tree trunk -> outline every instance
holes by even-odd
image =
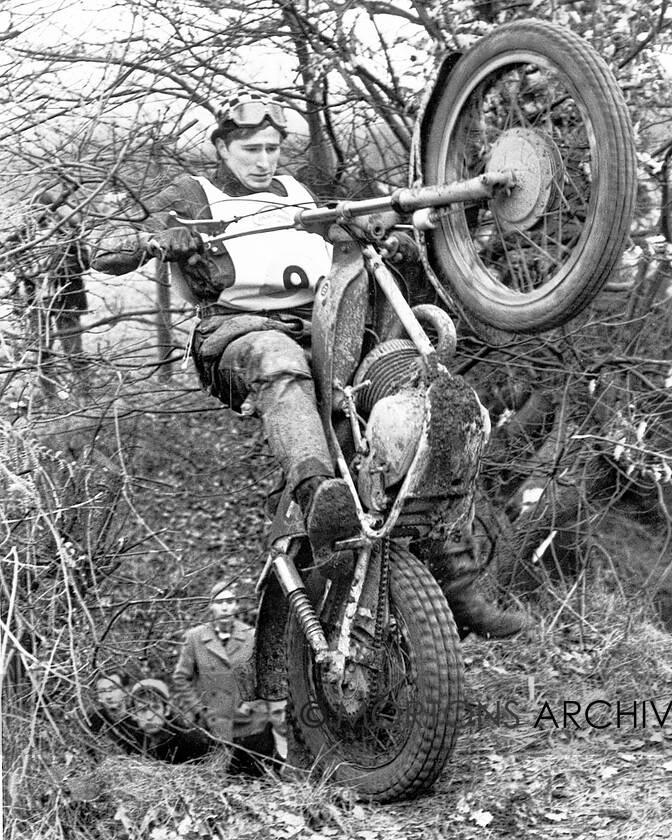
[[[157,334],[158,356],[160,364],[158,376],[161,381],[169,381],[172,376],[172,363],[170,359],[173,345],[170,313],[171,297],[167,264],[157,262],[156,269],[157,293],[157,305],[158,309],[157,320]]]

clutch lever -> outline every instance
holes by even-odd
[[[202,240],[205,250],[217,254],[220,250],[219,245],[227,240],[236,239],[252,235],[259,235],[259,231],[255,230],[235,233],[226,235],[225,231],[212,235],[202,229],[208,227],[221,230],[223,224],[228,224],[237,220],[235,218],[225,223],[216,219],[190,219],[181,217],[174,211],[169,211],[168,216],[180,225],[194,230]],[[262,229],[264,233],[275,231],[296,229],[297,223],[284,224]]]

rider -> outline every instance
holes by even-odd
[[[236,411],[261,417],[268,442],[281,467],[303,515],[314,552],[357,531],[356,509],[345,480],[336,477],[317,407],[314,386],[304,348],[308,346],[310,314],[316,285],[330,270],[331,248],[319,233],[279,227],[292,221],[297,209],[316,206],[310,191],[292,177],[276,175],[281,146],[288,132],[285,108],[276,100],[250,91],[239,91],[223,106],[211,138],[220,160],[213,179],[181,175],[152,202],[145,228],[116,227],[104,232],[93,255],[93,268],[116,275],[128,273],[153,256],[169,263],[173,281],[185,298],[197,306],[201,320],[195,330],[193,352],[200,379],[210,392]],[[477,607],[479,633],[494,636],[509,635],[521,628],[491,602],[484,616],[483,596],[475,589],[473,569],[467,585],[455,588],[454,610],[468,621],[470,600]],[[220,220],[227,234],[244,234],[217,244],[206,257],[201,237],[176,222],[170,211],[183,218]]]

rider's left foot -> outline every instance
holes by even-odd
[[[456,623],[460,638],[464,638],[472,632],[486,639],[501,639],[508,638],[532,627],[532,621],[526,613],[517,609],[502,609],[498,604],[498,587],[492,574],[480,560],[479,553],[470,524],[451,534],[445,541],[426,540],[415,545],[415,551],[428,566],[445,595]]]
[[[359,529],[356,507],[346,480],[321,476],[314,476],[304,481],[296,488],[295,496],[304,516],[306,529],[314,555],[318,555],[329,549],[335,541],[354,536]]]
[[[488,597],[477,585],[477,578],[468,574],[442,585],[443,590],[454,617],[460,637],[465,638],[471,631],[486,639],[505,639],[531,627],[531,621],[525,613],[515,609],[504,610],[499,607],[494,597]]]

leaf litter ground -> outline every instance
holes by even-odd
[[[493,644],[470,636],[462,645],[467,671],[467,713],[457,748],[433,790],[412,801],[379,805],[357,800],[347,791],[318,778],[244,780],[227,778],[217,755],[197,766],[171,766],[127,756],[107,756],[90,774],[74,775],[42,799],[39,812],[52,818],[33,819],[31,829],[15,831],[13,837],[147,838],[151,840],[194,840],[204,838],[311,838],[343,837],[364,840],[415,838],[516,838],[653,840],[672,837],[672,714],[665,716],[672,699],[672,636],[657,626],[654,615],[634,599],[628,600],[604,571],[596,568],[582,593],[554,591],[533,603],[536,627],[523,638]],[[143,416],[135,428],[131,491],[136,512],[153,536],[146,556],[136,559],[133,574],[144,574],[157,598],[172,602],[170,620],[153,628],[155,643],[147,658],[150,666],[172,667],[181,631],[197,620],[209,582],[227,575],[237,587],[248,621],[255,616],[254,582],[263,562],[263,498],[278,476],[254,421],[237,420],[191,389],[166,411]],[[137,614],[137,622],[148,624],[147,614]]]
[[[432,791],[414,801],[380,805],[355,801],[350,794],[322,780],[228,782],[214,767],[160,767],[136,760],[124,760],[123,781],[115,793],[120,808],[129,808],[128,786],[134,787],[146,773],[151,780],[144,796],[145,835],[155,840],[193,836],[302,838],[345,837],[366,840],[409,838],[547,838],[644,840],[672,837],[672,711],[665,717],[672,695],[672,637],[657,626],[653,614],[624,599],[619,589],[597,570],[580,602],[558,612],[566,594],[557,592],[535,604],[536,627],[524,638],[494,644],[471,637],[463,645],[467,674],[467,715],[455,754]],[[194,569],[230,573],[237,578],[242,596],[249,595],[262,553],[263,521],[258,508],[275,475],[254,423],[233,421],[225,411],[204,415],[193,415],[174,427],[176,451],[188,451],[182,435],[198,434],[200,456],[209,467],[198,472],[192,459],[186,475],[179,459],[158,454],[165,481],[173,489],[186,482],[189,492],[170,493],[150,511],[154,526],[163,518],[172,537],[188,543]],[[180,785],[182,806],[169,816],[166,803],[174,800],[175,785]],[[152,828],[146,817],[153,810],[164,815]],[[226,566],[229,557],[244,561],[242,570]],[[228,452],[227,469],[219,458]],[[218,499],[213,510],[213,488]]]

